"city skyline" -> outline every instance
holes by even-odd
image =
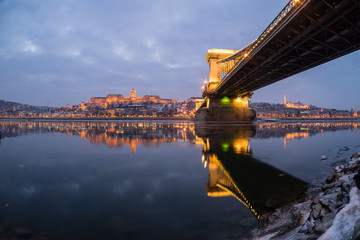
[[[138,95],[159,95],[165,98],[183,100],[201,95],[201,87],[204,80],[208,80],[208,64],[205,60],[207,50],[212,48],[239,49],[249,43],[261,33],[286,4],[288,0],[267,1],[263,0],[255,5],[253,1],[196,1],[169,2],[158,0],[149,2],[139,0],[125,3],[108,0],[104,2],[82,2],[69,0],[60,2],[22,1],[2,0],[0,4],[0,24],[4,32],[0,37],[0,67],[2,75],[0,93],[1,99],[35,105],[61,106],[78,104],[92,96],[104,96],[108,94],[125,94],[132,88],[137,89]],[[360,103],[356,90],[360,87],[358,79],[360,62],[360,53],[356,52],[349,55],[299,74],[256,91],[250,101],[255,102],[281,103],[284,94],[305,103],[328,108],[349,109]]]

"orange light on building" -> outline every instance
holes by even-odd
[[[237,98],[236,99],[237,104],[238,103],[242,103],[242,99],[239,97]]]
[[[307,104],[303,105],[299,105],[289,102],[290,103],[286,103],[285,106],[286,108],[290,108],[303,109],[309,109],[309,106]]]
[[[306,104],[299,103],[287,102],[287,99],[285,93],[284,96],[284,106],[287,108],[303,109],[309,109],[309,106]]]
[[[355,108],[354,115],[353,115],[356,119],[358,117],[357,108],[356,104],[355,103]]]

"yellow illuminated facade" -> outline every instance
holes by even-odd
[[[358,117],[357,108],[356,104],[355,106],[355,108],[354,115],[353,115],[356,119]]]
[[[286,95],[284,95],[284,106],[287,108],[303,109],[310,109],[308,105],[300,103],[296,103],[288,102],[287,101]]]
[[[109,94],[105,97],[91,97],[89,104],[84,104],[86,105],[104,107],[106,108],[107,106],[115,104],[132,103],[144,103],[165,104],[172,104],[177,103],[177,101],[173,99],[162,99],[158,96],[152,95],[146,95],[142,97],[137,97],[136,95],[136,91],[137,90],[133,89],[130,92],[130,96],[126,97],[122,95],[114,94]]]
[[[221,74],[224,70],[218,62],[218,60],[224,59],[238,52],[238,50],[220,49],[211,49],[207,51],[206,60],[209,64],[209,83],[207,87],[210,90],[214,89],[220,82],[221,80]]]

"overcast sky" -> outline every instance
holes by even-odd
[[[212,48],[239,49],[256,39],[286,4],[288,0],[104,0],[98,1],[88,0],[0,0],[0,99],[35,105],[61,106],[78,104],[83,101],[88,101],[91,96],[106,96],[106,94],[122,94],[128,97],[131,89],[135,88],[138,96],[150,94],[181,100],[200,95],[203,81],[208,78],[208,65],[205,59],[207,50]],[[254,92],[252,102],[264,101],[274,103],[281,103],[285,93],[289,101],[298,101],[323,107],[349,109],[356,104],[360,107],[359,91],[360,87],[360,52],[356,52]]]

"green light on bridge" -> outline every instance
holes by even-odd
[[[223,97],[225,98],[222,98],[220,102],[221,102],[221,104],[225,105],[229,105],[231,102],[231,100],[227,97]]]
[[[221,144],[222,149],[224,152],[228,152],[230,145],[230,144],[226,142]]]

